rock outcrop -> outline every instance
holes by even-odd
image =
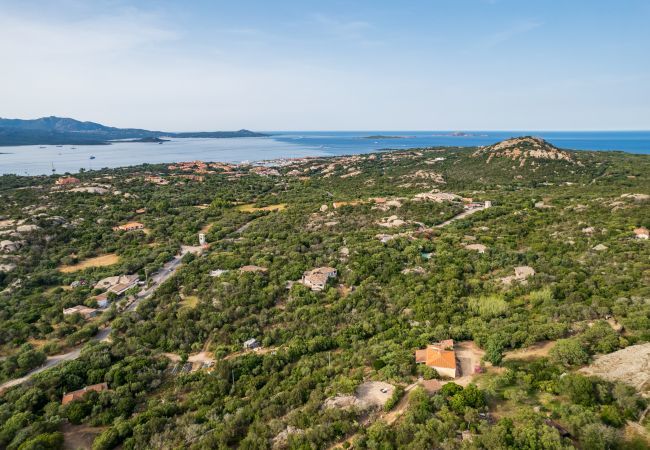
[[[521,166],[525,165],[527,160],[550,160],[563,161],[575,164],[577,162],[570,153],[559,149],[541,138],[528,136],[511,138],[489,146],[479,148],[473,155],[474,157],[487,156],[488,163],[494,158],[507,158],[515,161],[519,161]]]

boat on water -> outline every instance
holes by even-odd
[[[88,158],[92,160],[93,159],[95,159],[95,156],[92,155]]]

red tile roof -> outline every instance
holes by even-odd
[[[416,350],[415,355],[416,363],[425,363],[427,366],[435,368],[435,367],[456,369],[456,362],[455,351],[453,350],[454,344],[454,340],[443,340],[443,341],[429,345],[428,345],[426,349],[420,349]]]
[[[82,389],[65,394],[62,399],[62,405],[65,405],[73,401],[81,399],[88,392],[92,391],[99,392],[103,391],[108,390],[108,386],[106,382],[88,386],[87,386]]]

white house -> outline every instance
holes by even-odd
[[[251,338],[244,342],[243,347],[245,349],[254,349],[260,347],[260,343],[255,338]]]
[[[322,291],[326,286],[329,279],[337,277],[337,269],[330,267],[321,267],[308,271],[304,272],[301,283],[308,287],[314,291]]]

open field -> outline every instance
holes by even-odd
[[[70,273],[80,271],[92,267],[101,267],[113,265],[119,263],[119,256],[113,253],[87,259],[79,262],[73,265],[65,265],[59,266],[58,270],[64,273]]]
[[[263,207],[255,207],[254,204],[245,204],[237,206],[237,210],[241,212],[245,212],[268,211],[281,211],[286,209],[287,205],[285,202],[281,204],[270,205]]]
[[[187,296],[182,300],[181,304],[184,306],[192,308],[196,307],[200,299],[196,296],[192,295],[191,296]]]
[[[550,350],[555,345],[555,341],[544,341],[532,345],[526,348],[509,351],[505,353],[504,360],[521,359],[525,360],[539,358],[548,356]]]
[[[92,448],[92,444],[95,438],[109,427],[96,427],[85,425],[74,425],[67,423],[63,425],[62,429],[64,437],[64,441],[63,448],[67,450],[88,449]]]

